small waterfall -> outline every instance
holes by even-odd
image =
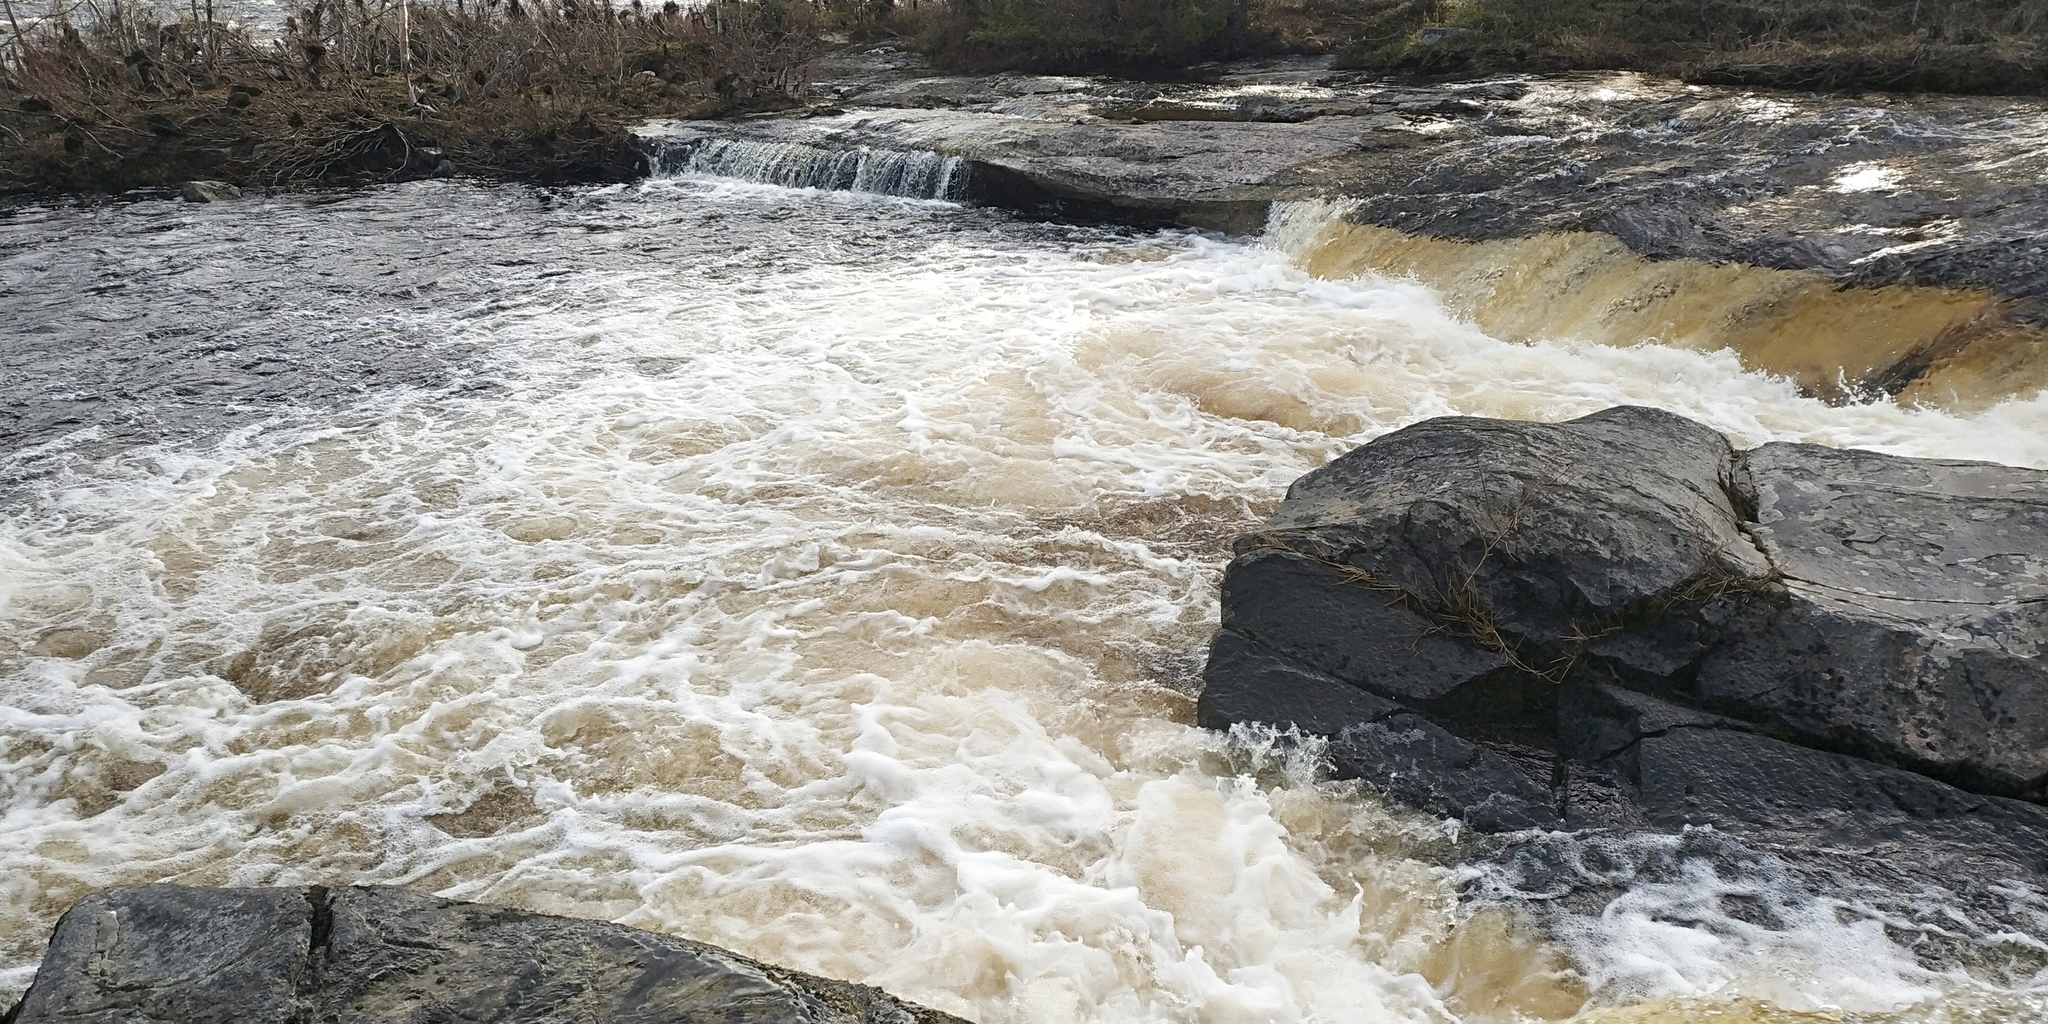
[[[1591,232],[1556,232],[1485,242],[1433,237],[1346,219],[1355,202],[1341,199],[1273,203],[1261,242],[1316,276],[1338,280],[1369,272],[1419,281],[1435,290],[1447,308],[1494,337],[1517,342],[1567,338],[1627,347],[1646,342],[1704,351],[1732,350],[1745,367],[1788,378],[1812,395],[1838,402],[1888,395],[1902,402],[1971,411],[2042,392],[2048,330],[2013,317],[2003,299],[1988,291],[1908,286],[1846,287],[1818,272],[1686,259],[1652,260],[1636,254],[1615,236]]]
[[[1339,223],[1345,215],[1358,207],[1359,201],[1348,198],[1277,201],[1271,204],[1265,229],[1261,236],[1261,243],[1296,260],[1304,259],[1322,239],[1326,231]]]
[[[962,198],[968,175],[962,158],[921,150],[900,151],[862,147],[838,151],[796,143],[735,140],[707,140],[659,159],[658,174],[702,174],[793,187],[862,192],[912,198],[948,200]]]

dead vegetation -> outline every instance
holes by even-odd
[[[1378,74],[1460,77],[1510,72],[1545,73],[1620,69],[1666,74],[1701,83],[1829,91],[1868,90],[2048,94],[2048,0],[949,0],[820,0],[852,38],[896,37],[909,40],[938,66],[961,70],[1102,72],[1140,77],[1201,76],[1203,64],[1257,55],[1337,51],[1339,68]]]
[[[319,0],[290,17],[278,38],[259,38],[204,11],[171,22],[120,1],[77,0],[30,16],[17,0],[0,0],[0,191],[115,191],[203,178],[257,186],[379,181],[459,172],[541,182],[621,180],[638,173],[642,161],[628,134],[632,124],[657,116],[704,117],[791,105],[809,89],[809,65],[820,50],[818,15],[806,3],[725,0],[696,10],[581,0],[438,0],[422,5],[390,0]]]
[[[1338,63],[1372,72],[1443,75],[1624,69],[1670,74],[1701,83],[1832,91],[1866,89],[1996,94],[2048,92],[2048,0],[1294,0],[1344,22],[1351,37]]]

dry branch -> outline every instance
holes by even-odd
[[[818,17],[809,6],[775,0],[727,0],[696,11],[574,0],[537,4],[491,0],[317,0],[288,18],[281,37],[263,40],[203,13],[169,23],[118,0],[80,10],[60,4],[29,18],[14,0],[0,0],[7,28],[0,65],[0,190],[114,190],[212,177],[248,185],[386,180],[459,170],[537,181],[616,180],[634,174],[639,160],[628,129],[645,118],[712,116],[797,103],[809,87],[809,65],[820,49]]]

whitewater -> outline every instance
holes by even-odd
[[[1412,280],[1311,277],[1294,260],[1334,208],[1282,205],[1262,239],[1034,224],[945,202],[738,182],[689,170],[637,185],[550,191],[436,181],[208,211],[163,202],[36,208],[0,221],[0,280],[13,296],[85,284],[84,260],[114,261],[138,282],[133,317],[202,316],[242,347],[360,343],[382,374],[189,414],[144,371],[99,363],[31,395],[133,411],[19,428],[0,465],[0,1003],[26,986],[56,915],[93,888],[158,880],[217,885],[377,883],[655,929],[888,991],[981,1022],[1431,1022],[1533,1019],[2010,1020],[2048,1011],[2048,981],[1925,967],[1850,899],[1787,891],[1789,930],[1748,925],[1717,902],[1742,886],[1707,872],[1635,887],[1597,913],[1544,919],[1511,902],[1469,900],[1486,869],[1444,858],[1458,828],[1320,777],[1314,747],[1193,727],[1193,699],[1231,537],[1257,524],[1298,475],[1389,430],[1447,413],[1561,421],[1621,403],[1656,405],[1714,425],[1743,446],[1784,439],[2048,468],[2048,397],[2008,401],[1971,416],[1880,402],[1828,406],[1721,353],[1555,339],[1515,344],[1490,337]],[[24,304],[1,330],[9,360],[30,369],[101,336]]]

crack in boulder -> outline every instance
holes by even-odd
[[[1540,827],[1666,829],[1708,823],[1788,847],[1897,849],[1900,836],[1921,835],[1933,860],[1966,843],[1983,869],[2041,881],[2048,870],[2048,568],[2048,472],[1784,443],[1738,453],[1716,431],[1666,412],[1625,406],[1557,425],[1445,416],[1386,435],[1296,481],[1264,530],[1241,538],[1223,584],[1223,610],[1198,711],[1204,725],[1282,721],[1331,738],[1333,764],[1404,802],[1495,831]]]

